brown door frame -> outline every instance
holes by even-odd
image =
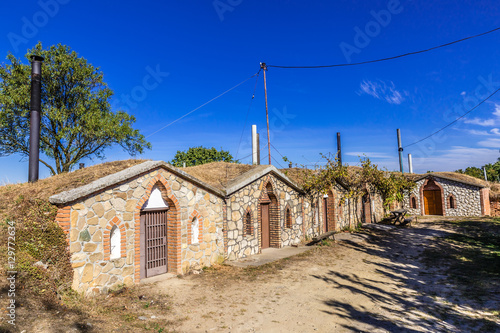
[[[167,273],[168,269],[168,217],[167,218],[168,209],[162,208],[157,209],[149,209],[141,210],[140,215],[140,220],[141,224],[140,231],[140,277],[145,278]],[[153,219],[154,226],[148,228],[146,224],[148,217]],[[163,226],[161,226],[161,221],[158,220],[163,218]],[[156,266],[154,267],[148,268],[148,266]],[[148,242],[150,246],[148,249]]]

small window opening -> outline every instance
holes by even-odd
[[[416,199],[417,198],[413,197],[411,199],[411,208],[416,209],[417,205],[416,204]]]
[[[246,235],[252,235],[252,225],[251,216],[250,212],[247,212],[245,216],[245,231]]]
[[[286,224],[286,228],[292,228],[292,222],[290,210],[289,208],[286,209],[285,218]]]
[[[455,209],[455,201],[453,196],[450,196],[449,199],[449,205],[450,209]]]
[[[110,235],[110,259],[117,259],[121,257],[121,235],[120,230],[115,224],[112,229]]]
[[[191,227],[192,228],[191,233],[192,237],[191,242],[193,244],[198,244],[199,242],[198,237],[199,239],[199,221],[196,217],[192,220]]]

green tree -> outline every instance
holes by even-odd
[[[486,169],[486,173],[488,181],[493,181],[498,182],[500,179],[500,158],[494,163],[490,163],[486,164],[480,168],[476,167],[467,167],[465,170],[461,169],[456,170],[455,172],[464,174],[478,178],[484,180],[484,173],[483,169]]]
[[[201,146],[198,147],[192,147],[185,151],[178,151],[175,155],[173,160],[168,163],[173,164],[171,165],[178,167],[183,167],[184,162],[187,167],[192,166],[221,161],[233,163],[239,163],[233,160],[233,156],[228,152],[230,151],[218,150],[214,147],[210,148],[206,148]]]
[[[103,81],[103,73],[67,46],[61,44],[44,49],[39,42],[34,48],[28,51],[25,57],[29,60],[31,55],[36,54],[45,58],[42,68],[42,101],[40,150],[47,158],[41,157],[39,161],[49,168],[52,174],[67,172],[82,158],[103,158],[105,149],[113,145],[119,145],[132,156],[152,147],[139,132],[131,127],[136,118],[122,111],[112,112],[110,102],[113,93]],[[29,152],[30,86],[31,65],[23,63],[9,53],[7,58],[10,63],[0,64],[0,153],[5,155],[18,153],[27,156]]]

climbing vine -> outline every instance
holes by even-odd
[[[341,199],[343,203],[346,199],[353,198],[358,198],[370,192],[378,192],[383,199],[385,208],[389,207],[392,202],[402,202],[404,193],[410,191],[416,186],[414,182],[407,177],[399,173],[379,169],[377,165],[372,163],[369,158],[361,158],[361,167],[349,167],[345,165],[341,165],[337,159],[322,155],[326,162],[325,166],[319,167],[312,170],[303,168],[302,172],[303,188],[307,197],[312,201],[319,196],[327,193],[333,184],[339,183],[348,189]]]

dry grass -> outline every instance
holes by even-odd
[[[47,200],[52,195],[88,184],[100,178],[123,170],[146,161],[142,159],[130,159],[119,161],[109,162],[93,166],[67,173],[59,174],[48,178],[42,179],[35,183],[25,183],[4,185],[0,187],[0,216],[5,215],[13,206],[15,199],[21,197],[32,199],[38,199]]]
[[[255,166],[243,164],[239,164],[223,162],[215,162],[211,163],[183,168],[179,168],[194,177],[220,190],[224,190],[229,181],[254,168]]]

